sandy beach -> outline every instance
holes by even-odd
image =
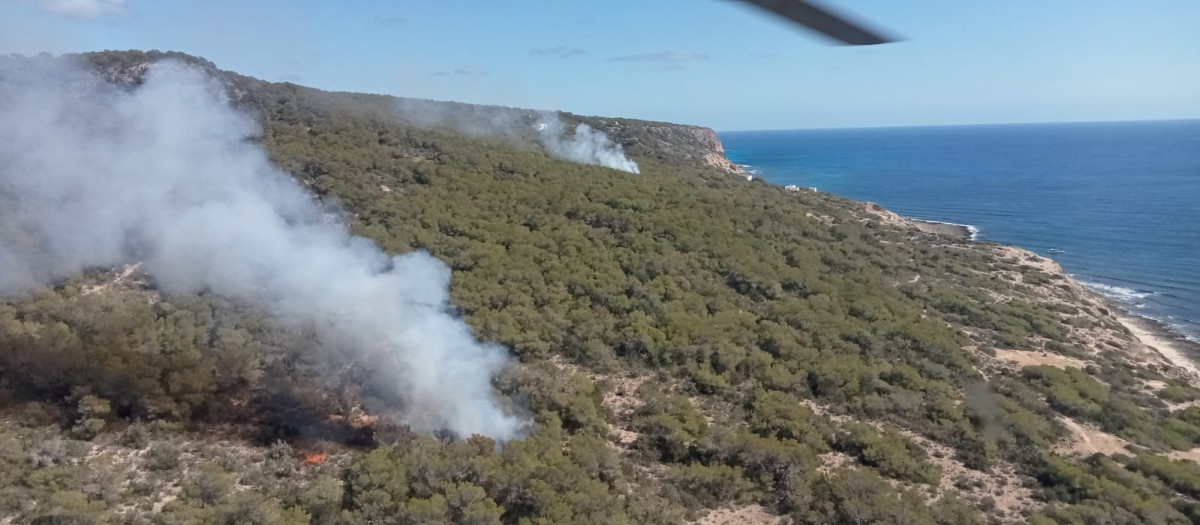
[[[1155,350],[1170,362],[1192,374],[1200,377],[1200,367],[1192,356],[1200,356],[1200,344],[1185,340],[1173,335],[1161,327],[1155,325],[1153,321],[1123,313],[1116,315],[1119,322],[1132,332],[1135,337],[1147,346]]]

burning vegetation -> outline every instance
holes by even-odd
[[[189,75],[163,77],[112,93],[123,113],[95,107],[117,144],[80,135],[98,130],[81,125],[65,131],[0,95],[0,258],[9,295],[0,306],[0,513],[14,523],[480,523],[682,523],[717,509],[753,509],[802,524],[887,522],[942,525],[999,521],[1066,524],[1099,521],[1181,524],[1200,517],[1199,466],[1169,459],[1200,445],[1200,393],[1179,372],[1126,359],[1133,340],[1078,296],[1051,302],[1033,283],[1069,283],[983,246],[882,222],[855,203],[817,192],[790,192],[672,156],[650,136],[611,137],[637,147],[638,174],[580,165],[444,128],[405,126],[393,98],[323,92],[223,73],[197,58],[173,56],[218,77],[240,114]],[[1071,436],[1059,419],[1083,421],[1131,443],[1129,455],[1067,457],[1058,444]],[[146,286],[98,288],[76,269],[143,258]],[[120,81],[159,55],[133,52],[90,54],[82,59]],[[993,356],[996,348],[1055,353],[1088,368],[1023,367]],[[162,198],[207,201],[220,213],[172,206],[156,211],[136,201],[161,189],[155,162],[172,169]],[[1019,482],[1029,505],[998,504],[983,477]],[[342,203],[349,226],[330,225],[308,192]],[[222,423],[256,431],[238,447],[205,434]],[[13,71],[43,60],[1,57],[0,89],[12,89]],[[249,203],[278,237],[224,208]],[[138,175],[154,184],[110,187],[104,178]],[[187,140],[198,126],[220,155]],[[78,227],[36,232],[39,217]],[[112,250],[74,251],[81,237]],[[78,218],[62,202],[97,206]],[[203,106],[181,112],[181,92]],[[614,407],[613,388],[636,401]],[[86,201],[93,188],[114,202]],[[126,219],[105,229],[108,211]],[[221,193],[250,191],[228,203]],[[222,236],[200,226],[220,224]]]
[[[327,459],[327,453],[321,452],[305,453],[303,463],[308,466],[318,466],[324,464]]]

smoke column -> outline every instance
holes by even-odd
[[[450,311],[448,267],[423,251],[390,258],[368,239],[350,235],[344,225],[326,221],[327,212],[289,176],[270,164],[264,151],[250,140],[259,132],[254,120],[231,107],[218,83],[201,72],[172,62],[153,65],[143,84],[132,91],[119,89],[81,71],[57,66],[19,66],[0,60],[0,293],[18,293],[86,269],[144,260],[143,267],[165,292],[211,292],[260,305],[280,319],[314,325],[323,344],[354,349],[371,362],[403,405],[405,423],[420,431],[448,429],[462,435],[480,434],[503,440],[517,437],[521,422],[498,407],[490,381],[510,360],[505,348],[476,341],[467,325]]]
[[[446,126],[468,135],[499,137],[518,144],[527,140],[531,133],[536,134],[536,140],[552,158],[583,164],[595,165],[632,173],[641,173],[637,163],[627,157],[622,146],[613,142],[605,133],[582,123],[575,126],[573,135],[567,136],[567,127],[558,113],[549,111],[526,111],[512,108],[471,105],[410,99],[402,99],[397,104],[399,114],[407,123],[422,127]]]
[[[538,127],[541,140],[548,154],[553,157],[577,163],[597,165],[632,173],[640,173],[638,165],[626,156],[622,147],[613,143],[605,133],[595,130],[582,122],[575,128],[573,137],[566,137],[563,122],[556,115],[552,115],[546,122],[539,123]]]

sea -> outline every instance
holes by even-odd
[[[719,134],[730,159],[771,184],[809,187],[858,200],[871,201],[907,217],[967,225],[975,228],[977,240],[1017,245],[1053,259],[1079,282],[1108,297],[1130,313],[1156,320],[1177,335],[1200,342],[1200,120],[1171,121],[729,132]]]

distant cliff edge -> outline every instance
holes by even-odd
[[[698,126],[622,118],[583,116],[562,112],[545,112],[526,109],[417,99],[360,93],[323,91],[290,83],[270,82],[220,69],[207,59],[178,52],[142,51],[133,50],[93,52],[76,55],[84,60],[105,80],[119,84],[136,85],[142,82],[150,64],[163,60],[175,60],[204,70],[221,81],[235,103],[257,110],[263,117],[304,119],[325,112],[367,113],[377,117],[390,114],[405,120],[407,110],[414,110],[426,116],[436,115],[440,123],[455,122],[461,123],[480,118],[493,123],[497,121],[536,124],[540,117],[552,113],[556,114],[572,127],[581,122],[604,132],[631,155],[690,165],[713,167],[731,174],[741,174],[744,170],[726,158],[723,146],[714,130]]]
[[[583,121],[594,127],[603,131],[619,142],[626,150],[635,155],[660,156],[666,159],[679,160],[715,167],[729,173],[743,173],[742,169],[726,157],[723,145],[713,129],[698,126],[615,118],[587,117],[578,117]]]

